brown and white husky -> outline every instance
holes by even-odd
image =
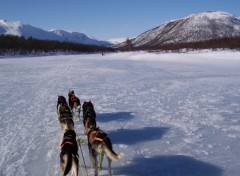
[[[69,106],[73,116],[75,116],[76,111],[77,113],[77,115],[80,121],[80,117],[81,105],[80,100],[75,94],[73,90],[71,92],[70,90],[68,94],[69,100],[68,98],[69,102]]]
[[[72,114],[70,109],[67,104],[66,100],[64,96],[58,96],[57,107],[57,111],[59,123],[60,123],[62,128],[64,131],[67,130],[74,130],[74,124]]]
[[[98,173],[98,168],[101,169],[102,167],[102,162],[104,155],[105,155],[108,161],[108,176],[111,176],[111,161],[114,160],[119,160],[125,155],[123,154],[119,154],[115,153],[112,147],[112,144],[109,137],[108,138],[107,134],[98,128],[91,126],[92,127],[88,129],[87,138],[88,136],[88,144],[89,154],[92,165],[92,166],[94,169],[94,175],[96,176],[100,173]],[[99,161],[97,159],[98,154],[99,156],[100,154]]]

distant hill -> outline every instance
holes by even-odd
[[[240,18],[226,12],[218,11],[208,11],[210,12],[205,12],[197,14],[193,14],[184,18],[176,20],[173,20],[154,28],[147,31],[141,34],[135,38],[131,40],[131,47],[140,48],[164,48],[164,46],[177,45],[181,48],[180,44],[195,43],[203,43],[204,41],[208,41],[212,40],[219,41],[222,39],[232,39],[240,37]],[[126,42],[118,45],[120,47],[125,47],[130,44]]]
[[[40,28],[34,27],[28,24],[24,24],[24,23],[18,21],[14,21],[0,20],[0,35],[11,35],[28,38],[31,37],[36,39],[45,40],[51,40],[65,42],[70,42],[80,44],[90,45],[105,46],[110,46],[113,44],[107,41],[101,41],[94,38],[88,36],[82,33],[74,32],[69,32],[62,30],[56,30],[46,31]]]

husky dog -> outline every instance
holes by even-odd
[[[64,134],[62,143],[61,144],[60,163],[60,165],[62,173],[63,176],[66,176],[70,171],[71,169],[73,176],[78,176],[78,164],[79,160],[78,149],[78,145],[76,139],[76,134],[74,130],[66,130]]]
[[[57,107],[57,111],[59,123],[60,123],[63,130],[74,130],[74,124],[72,114],[69,107],[68,106],[66,100],[64,96],[58,96]]]
[[[92,127],[88,129],[88,135],[87,133],[88,141],[88,145],[90,160],[91,160],[92,166],[94,169],[94,176],[97,176],[98,174],[98,166],[100,170],[102,167],[102,162],[104,155],[106,155],[108,162],[108,176],[111,176],[111,161],[114,160],[119,160],[125,155],[121,154],[117,154],[113,151],[112,144],[107,134],[100,130],[99,128]],[[100,155],[100,158],[98,162],[97,157],[97,156]]]
[[[86,102],[88,101],[84,101],[83,106],[82,104],[83,114],[85,114],[88,108],[89,109],[93,109],[94,111],[94,106],[92,102],[90,101]]]
[[[80,118],[81,105],[80,100],[77,96],[76,97],[74,91],[72,90],[73,91],[69,91],[68,95],[69,99],[68,98],[69,102],[69,106],[73,115],[74,115],[75,112],[78,112],[78,117]]]
[[[96,128],[96,122],[95,118],[90,117],[86,117],[84,129],[84,130],[87,135],[88,129],[95,128]]]
[[[95,119],[96,118],[96,114],[94,108],[94,107],[91,101],[87,102],[85,100],[82,107],[83,111],[83,121],[84,127],[86,126],[86,122],[87,118],[91,118]]]

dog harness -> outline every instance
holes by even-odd
[[[72,118],[72,114],[68,106],[67,105],[63,105],[62,107],[61,105],[59,112],[60,110],[60,119],[65,119]]]
[[[69,153],[67,152],[71,152],[77,160],[77,162],[79,162],[78,147],[78,145],[76,139],[76,134],[74,130],[69,130],[65,131],[65,132],[63,136],[63,140],[61,146],[61,150],[60,157],[63,158],[64,154]]]
[[[92,103],[91,102],[91,101],[87,102],[84,102],[82,107],[84,115],[86,111],[89,107],[90,108],[94,110],[94,107]]]
[[[92,143],[95,141],[97,141],[102,142],[107,136],[107,134],[102,131],[98,129],[94,130],[93,129],[90,133],[89,138],[89,142]]]
[[[73,102],[77,100],[77,97],[74,95],[72,95],[70,99],[72,103]]]
[[[65,144],[69,144],[74,146],[74,148],[75,146],[77,150],[78,147],[76,139],[76,133],[72,130],[68,130],[64,133],[63,140],[60,146],[62,147],[60,148],[63,148]]]
[[[67,138],[64,138],[62,144],[61,143],[61,148],[63,148],[65,144],[68,144],[76,146],[77,144],[75,142],[76,139],[73,139],[69,137],[65,137]]]
[[[84,117],[87,116],[92,118],[96,118],[96,114],[93,108],[91,107],[87,107],[86,111],[84,113]]]

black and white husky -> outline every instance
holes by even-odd
[[[63,130],[74,130],[74,126],[73,117],[70,109],[67,104],[66,100],[64,96],[58,96],[57,107],[57,111],[59,123],[60,123]]]
[[[113,151],[112,144],[109,138],[106,133],[102,131],[98,128],[95,128],[91,126],[91,127],[88,131],[87,138],[88,136],[88,144],[89,154],[92,165],[92,166],[94,169],[94,176],[96,176],[100,173],[98,173],[98,168],[101,169],[102,167],[102,162],[104,155],[106,155],[108,162],[108,176],[111,176],[111,161],[114,160],[119,160],[125,155],[123,154],[118,154]],[[97,157],[97,156],[100,155],[99,160],[98,162]]]
[[[79,159],[78,150],[78,145],[76,139],[76,134],[74,130],[66,130],[64,134],[62,143],[61,144],[60,162],[61,172],[62,170],[62,175],[65,176],[71,171],[73,176],[78,176],[79,169],[78,168]]]
[[[69,100],[68,98],[69,102],[69,106],[74,117],[76,111],[78,114],[79,119],[80,117],[81,105],[80,100],[75,94],[73,90],[71,92],[70,90],[68,94]]]
[[[96,114],[95,112],[93,103],[90,101],[86,102],[88,101],[84,101],[83,106],[82,104],[83,114],[83,122],[85,129],[86,127],[86,120],[89,118],[91,118],[95,120],[96,118]]]

